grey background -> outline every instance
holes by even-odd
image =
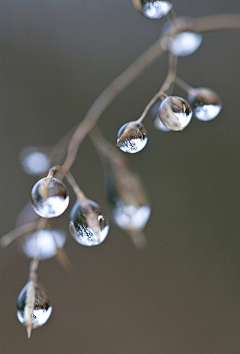
[[[53,304],[53,313],[47,324],[41,328],[33,331],[31,341],[27,339],[25,328],[16,319],[16,298],[27,280],[29,261],[20,251],[16,243],[1,251],[0,276],[1,282],[0,353],[97,353],[230,354],[240,353],[239,259],[239,156],[239,80],[240,44],[238,32],[219,32],[205,35],[201,48],[193,55],[179,60],[178,74],[192,86],[207,86],[217,91],[223,101],[223,110],[217,119],[207,123],[194,120],[186,130],[180,133],[164,133],[154,130],[150,114],[144,123],[148,131],[149,141],[146,148],[139,154],[128,156],[132,167],[142,176],[151,200],[152,214],[145,231],[149,246],[145,252],[137,251],[126,234],[111,223],[110,234],[101,246],[88,249],[79,245],[69,236],[65,247],[74,266],[73,273],[66,273],[55,259],[42,262],[39,269],[41,280],[49,291]],[[111,81],[158,38],[164,19],[157,21],[146,20],[136,12],[130,0],[115,1],[105,0],[64,0],[58,1],[0,0],[0,88],[0,140],[1,188],[0,221],[2,236],[14,228],[17,215],[28,201],[31,188],[37,179],[24,174],[18,160],[19,152],[25,145],[52,146],[73,126],[82,119],[91,103]],[[138,118],[147,103],[162,84],[167,72],[167,55],[154,64],[119,96],[101,117],[100,125],[108,139],[114,143],[119,127],[127,121]],[[106,207],[103,190],[102,169],[96,152],[87,137],[82,145],[72,171],[76,179],[89,198]],[[222,12],[240,12],[239,1],[184,0],[173,2],[177,14],[195,17]],[[67,230],[69,209],[59,221]],[[176,89],[174,94],[185,95]]]

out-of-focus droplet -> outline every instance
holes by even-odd
[[[27,305],[32,302],[33,304],[33,309],[31,314],[32,322],[32,328],[34,329],[40,327],[46,323],[50,316],[52,312],[52,307],[50,303],[49,297],[45,288],[39,281],[34,285],[32,281],[29,281],[24,287],[20,293],[18,297],[17,304],[17,316],[19,321],[28,328],[27,319],[27,312],[29,309]]]
[[[40,180],[36,183],[32,189],[31,196],[31,200],[33,208],[37,214],[41,216],[41,217],[50,218],[56,217],[60,215],[67,209],[69,202],[69,198],[67,189],[65,185],[59,180],[51,177],[47,177]]]
[[[170,46],[170,51],[174,54],[178,56],[187,56],[192,54],[200,47],[202,40],[202,35],[192,32],[183,32],[179,34],[173,39],[173,40]]]
[[[202,35],[188,30],[184,31],[183,29],[186,28],[189,23],[191,23],[191,18],[185,17],[178,17],[174,19],[174,23],[170,20],[163,26],[162,31],[163,36],[161,40],[161,45],[164,50],[167,50],[178,56],[187,56],[193,54],[200,46],[202,42]],[[181,33],[174,34],[179,31]]]
[[[155,128],[164,132],[170,132],[171,130],[165,127],[159,117],[159,109],[161,102],[159,102],[155,104],[152,108],[151,112],[152,116],[154,119],[154,126]]]
[[[76,202],[70,214],[70,218],[69,229],[71,234],[76,241],[81,244],[85,246],[93,246],[98,245],[104,241],[108,233],[109,229],[109,223],[107,218],[102,211],[100,206],[96,203],[90,200],[89,199],[88,204],[95,215],[97,223],[98,233],[94,232],[87,221],[89,213],[88,213],[87,209],[83,207],[79,201]]]
[[[33,147],[25,147],[20,153],[20,160],[22,164],[22,166],[24,170],[27,174],[36,176],[44,173],[49,169],[51,164],[51,160],[47,154],[37,148]]]
[[[204,121],[208,121],[214,119],[220,112],[222,108],[222,104],[216,92],[208,88],[194,88],[189,92],[188,97],[189,102],[191,105],[193,109],[194,114],[197,119]]]
[[[172,4],[170,0],[163,1],[157,0],[133,0],[133,3],[135,7],[139,12],[141,14],[145,17],[151,19],[159,19],[167,15],[170,10],[171,10],[172,6]]]
[[[106,174],[105,179],[106,187],[106,191],[110,208],[115,222],[118,226],[124,230],[142,230],[145,226],[150,216],[151,212],[151,208],[146,202],[147,200],[145,194],[141,188],[139,181],[134,175],[128,176],[129,182],[129,190],[126,188],[125,190],[125,184],[119,184],[117,180],[114,179],[113,175]],[[131,187],[131,181],[135,185]],[[134,191],[134,186],[137,189]]]
[[[180,97],[172,96],[170,96],[165,99],[162,102],[159,109],[159,116],[163,124],[169,129],[175,131],[180,131],[187,127],[191,120],[192,115],[192,111],[191,107],[187,101]]]
[[[147,143],[148,138],[147,137],[147,133],[145,128],[142,123],[132,122],[131,122],[124,124],[119,130],[117,136],[117,145],[122,151],[130,153],[136,153],[140,151],[144,148]]]
[[[44,230],[37,231],[30,236],[26,237],[23,243],[23,250],[26,256],[33,259],[38,256],[40,260],[48,259],[54,257],[57,253],[57,247],[62,248],[66,241],[66,234],[63,230],[59,229],[53,230],[48,230],[46,229]]]

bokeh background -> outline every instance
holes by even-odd
[[[65,246],[75,271],[67,273],[54,258],[41,263],[39,270],[40,276],[52,299],[53,313],[46,326],[33,331],[31,340],[27,339],[26,330],[16,319],[16,302],[18,294],[27,281],[29,261],[20,251],[17,242],[0,252],[0,298],[1,304],[0,327],[0,353],[36,353],[193,354],[236,354],[240,352],[240,320],[239,277],[240,273],[239,202],[240,149],[239,96],[240,37],[237,31],[206,34],[199,50],[191,56],[179,59],[178,74],[191,85],[209,87],[217,91],[223,101],[223,110],[218,118],[208,123],[193,120],[187,129],[180,133],[162,133],[153,127],[151,114],[147,116],[145,123],[149,138],[148,146],[139,154],[127,156],[133,169],[141,175],[151,200],[152,215],[145,229],[148,247],[143,253],[136,250],[128,236],[112,223],[109,235],[103,244],[98,247],[86,248],[77,244],[70,235]],[[72,127],[81,120],[93,101],[109,83],[158,38],[165,20],[151,21],[140,16],[133,7],[131,0],[112,1],[108,0],[37,0],[0,0],[0,88],[0,135],[1,193],[0,214],[1,236],[14,228],[16,217],[29,200],[30,190],[37,179],[24,174],[18,159],[19,152],[25,145],[52,146]],[[155,63],[120,95],[102,115],[100,125],[106,137],[115,144],[118,128],[126,122],[138,118],[147,103],[163,83],[167,70],[167,55]],[[87,137],[81,147],[72,171],[80,186],[88,196],[106,208],[101,163],[90,141]],[[217,13],[240,13],[239,1],[183,0],[174,2],[176,14],[195,17]],[[69,209],[58,221],[68,231]],[[186,97],[182,91],[176,89],[174,93]]]

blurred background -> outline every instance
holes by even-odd
[[[156,131],[150,113],[145,120],[149,140],[145,149],[138,154],[127,156],[133,169],[141,175],[151,201],[152,213],[144,232],[148,241],[148,248],[142,252],[135,249],[129,237],[112,222],[108,237],[101,246],[88,248],[80,245],[69,235],[65,248],[74,267],[72,272],[66,272],[54,257],[41,263],[39,269],[41,280],[49,292],[53,305],[53,313],[46,325],[33,331],[31,339],[27,340],[26,329],[18,321],[16,315],[16,302],[19,293],[27,281],[29,260],[21,251],[17,242],[0,251],[0,276],[1,282],[0,353],[70,353],[207,354],[240,353],[240,310],[239,287],[240,264],[239,213],[239,155],[240,126],[239,121],[239,78],[240,44],[239,31],[205,34],[200,49],[191,56],[179,59],[178,74],[191,86],[212,88],[220,95],[223,105],[222,112],[214,121],[204,122],[194,119],[187,129],[180,133]],[[31,189],[38,179],[25,174],[19,162],[19,153],[24,146],[53,146],[69,129],[82,120],[88,108],[105,87],[147,48],[157,40],[165,20],[153,21],[145,19],[134,8],[131,0],[112,1],[108,0],[61,0],[57,1],[45,0],[1,0],[0,23],[0,85],[1,89],[0,108],[1,115],[0,144],[1,184],[0,222],[2,236],[13,229],[19,212],[28,203]],[[107,138],[115,144],[117,131],[124,123],[138,118],[146,105],[162,84],[166,75],[168,61],[166,55],[151,66],[114,101],[101,117],[100,126]],[[101,164],[91,141],[86,137],[71,171],[84,192],[106,209]],[[219,13],[236,13],[240,11],[239,1],[184,0],[173,2],[177,14],[195,17]],[[70,207],[58,221],[67,233]],[[174,94],[187,97],[181,90],[175,89]]]

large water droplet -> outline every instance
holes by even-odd
[[[180,131],[187,127],[191,120],[192,115],[192,111],[191,107],[187,101],[180,97],[172,96],[170,96],[165,99],[162,102],[159,109],[159,116],[163,124],[169,129],[175,131]]]
[[[98,245],[104,241],[108,233],[109,229],[109,223],[107,218],[102,211],[100,206],[96,203],[90,200],[89,199],[88,203],[91,209],[94,213],[96,217],[98,230],[98,236],[89,225],[87,221],[87,217],[88,213],[86,209],[77,201],[74,206],[70,214],[70,218],[69,229],[71,234],[76,241],[81,244],[85,246],[91,246]]]
[[[133,3],[136,9],[144,16],[150,19],[159,19],[166,15],[171,10],[172,6],[172,4],[170,0],[162,1],[158,0],[133,0]]]
[[[57,254],[57,247],[62,248],[66,241],[66,235],[64,231],[59,229],[53,230],[48,230],[44,229],[46,230],[41,230],[34,233],[30,236],[26,237],[23,244],[23,250],[25,254],[29,257],[33,259],[38,256],[40,260],[44,260],[53,257]]]
[[[20,160],[22,164],[22,166],[24,170],[27,174],[37,176],[35,175],[40,175],[46,172],[50,167],[51,161],[49,157],[43,152],[38,150],[37,148],[31,147],[25,147],[20,153]]]
[[[130,153],[136,153],[140,151],[144,148],[147,143],[148,138],[147,137],[147,133],[145,128],[142,123],[133,122],[129,122],[125,124],[119,129],[117,136],[117,145],[122,151]]]
[[[159,102],[155,104],[152,108],[151,113],[154,119],[154,126],[155,128],[164,132],[170,132],[171,130],[165,127],[159,117],[159,109],[161,102]]]
[[[35,292],[35,297],[33,309],[32,314],[32,329],[37,328],[41,326],[46,323],[50,316],[52,312],[52,307],[50,303],[49,297],[46,290],[42,284],[38,280],[36,285],[34,287],[30,280],[24,287],[20,293],[18,297],[17,304],[17,315],[19,322],[26,326],[26,314],[25,309],[29,299],[28,298],[32,293],[28,291],[30,287],[33,287],[33,291]]]
[[[190,91],[188,95],[188,99],[193,109],[194,114],[197,119],[204,121],[208,121],[214,119],[220,112],[222,108],[222,104],[216,92],[208,88],[195,88]]]
[[[59,180],[55,178],[47,177],[40,180],[36,183],[32,189],[31,196],[31,201],[34,209],[36,213],[42,217],[49,218],[56,217],[62,214],[67,208],[69,203],[69,199],[68,192],[65,185]]]

